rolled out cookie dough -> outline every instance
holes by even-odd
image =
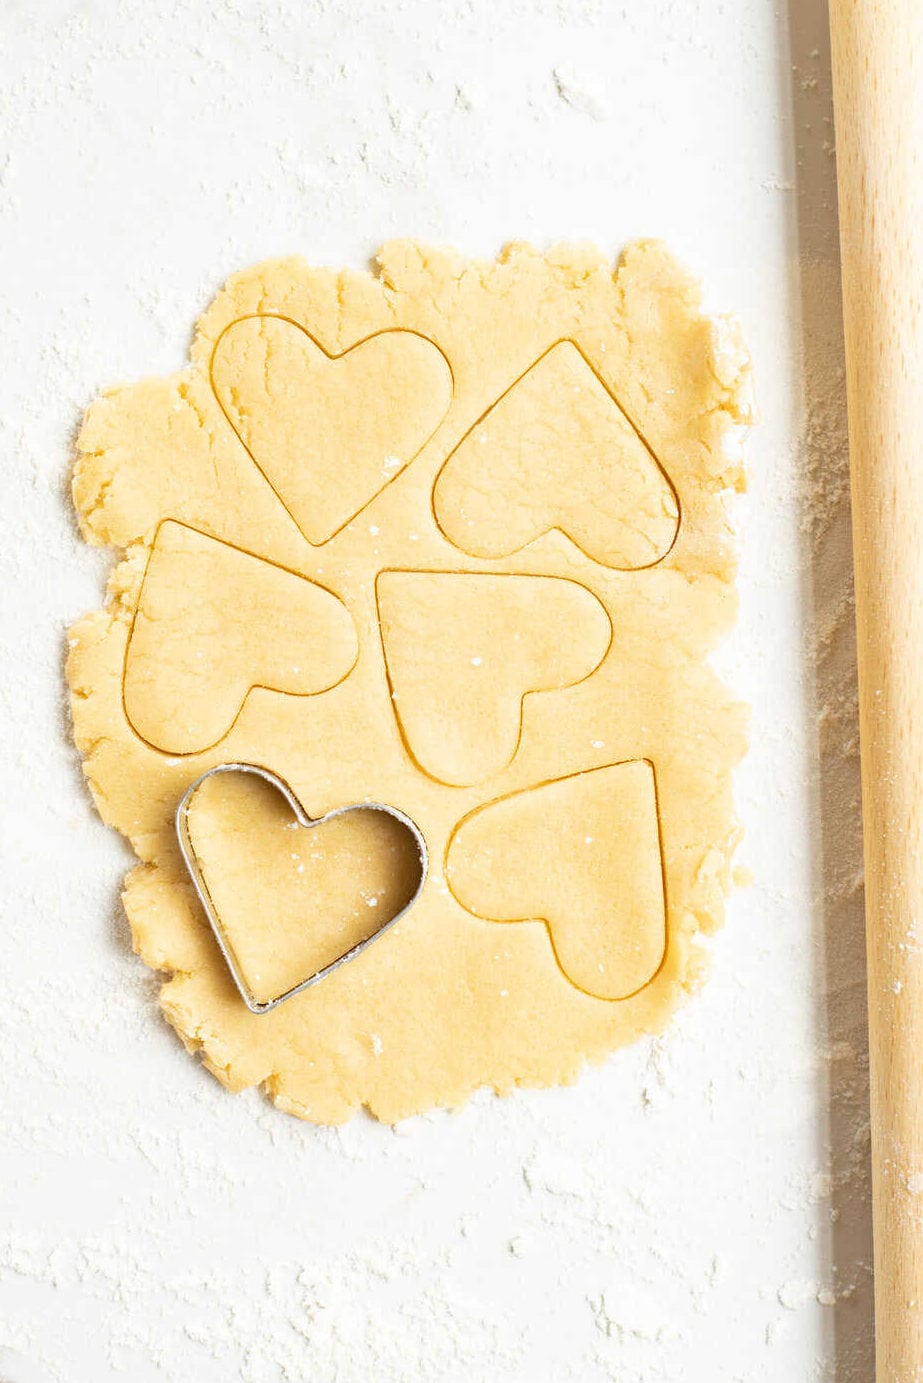
[[[186,371],[110,391],[90,407],[79,438],[73,494],[87,541],[123,548],[105,608],[73,627],[68,668],[76,739],[100,814],[128,837],[141,862],[127,877],[124,898],[136,952],[166,977],[160,1003],[182,1039],[231,1090],[262,1083],[279,1106],[313,1122],[342,1122],[362,1105],[384,1121],[462,1102],[476,1088],[560,1084],[640,1034],[657,1031],[704,971],[697,938],[720,925],[736,837],[729,773],[745,749],[746,718],[705,661],[735,615],[735,560],[725,495],[744,485],[739,436],[749,420],[749,364],[734,325],[703,316],[696,285],[659,244],[637,243],[613,266],[587,246],[510,247],[494,262],[473,262],[407,241],[383,249],[375,273],[317,269],[296,258],[267,262],[232,278],[200,320]],[[237,993],[182,865],[172,820],[178,798],[206,768],[230,760],[261,764],[288,782],[312,817],[364,800],[385,802],[408,814],[426,835],[431,865],[424,891],[408,913],[357,959],[267,1015],[250,1014]],[[261,780],[228,779],[197,802],[196,838],[243,955],[272,990],[396,912],[408,889],[405,845],[363,814],[342,817],[326,837],[296,826]]]

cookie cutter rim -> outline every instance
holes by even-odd
[[[188,874],[234,982],[247,1008],[254,1014],[264,1014],[316,984],[350,961],[356,958],[395,925],[417,902],[426,882],[429,863],[429,853],[422,831],[406,813],[388,804],[377,802],[355,802],[336,808],[318,817],[310,817],[290,785],[276,773],[260,765],[242,762],[228,762],[212,766],[191,782],[180,797],[174,817],[179,848]],[[420,865],[419,881],[412,895],[402,908],[368,936],[345,952],[281,994],[264,1001],[259,1000],[248,983],[210,893],[190,836],[187,811],[191,800],[201,784],[214,775],[233,772],[252,775],[261,778],[277,790],[288,804],[299,826],[309,829],[358,810],[380,811],[392,817],[408,829],[416,844]]]

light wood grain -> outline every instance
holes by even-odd
[[[869,1000],[876,1325],[877,1383],[919,1383],[923,1378],[923,317],[923,162],[923,0],[830,0],[848,391],[862,750]]]

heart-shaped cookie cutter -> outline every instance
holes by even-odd
[[[277,774],[259,765],[239,762],[217,764],[205,771],[188,786],[179,801],[175,815],[176,832],[182,857],[218,945],[244,1003],[254,1014],[264,1014],[322,980],[346,963],[356,958],[398,922],[416,902],[424,886],[428,870],[428,851],[423,834],[411,818],[395,807],[377,802],[360,802],[337,808],[317,818],[310,817],[289,785]],[[259,1000],[249,985],[210,893],[190,836],[188,817],[189,804],[200,786],[210,777],[225,773],[241,773],[258,777],[271,785],[288,804],[298,825],[310,829],[352,812],[363,810],[383,812],[399,822],[410,832],[416,844],[420,865],[420,878],[413,895],[401,909],[363,940],[283,993],[268,1000]]]

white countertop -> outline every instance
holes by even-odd
[[[4,814],[0,843],[0,1383],[304,1382],[667,1383],[868,1383],[870,1302],[861,928],[839,335],[825,16],[816,0],[791,0],[796,32],[774,0],[446,0],[274,0],[51,0],[11,1],[0,16],[0,245],[0,396]],[[753,886],[734,895],[709,982],[663,1039],[621,1052],[570,1089],[475,1099],[462,1113],[417,1119],[393,1131],[361,1117],[340,1132],[299,1125],[254,1094],[232,1098],[190,1059],[155,1011],[156,980],[131,953],[117,895],[129,852],[95,817],[68,742],[61,672],[65,623],[99,603],[108,559],[81,545],[67,499],[69,448],[82,408],[102,386],[181,365],[194,318],[229,272],[268,255],[299,250],[316,262],[364,264],[382,240],[399,235],[453,243],[466,253],[492,256],[507,239],[591,238],[613,253],[635,236],[662,236],[706,283],[709,306],[738,313],[753,352],[762,422],[751,441],[752,495],[738,509],[744,529],[741,623],[717,663],[753,711],[753,750],[736,780]],[[812,628],[828,639],[817,663]]]

